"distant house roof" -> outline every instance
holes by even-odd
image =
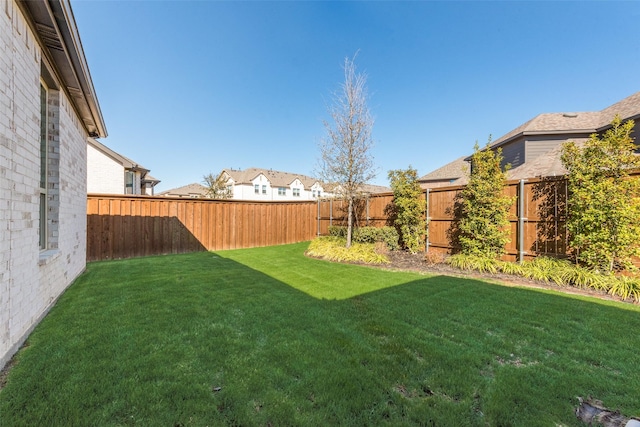
[[[151,186],[154,186],[160,182],[161,182],[160,180],[155,178],[148,174],[146,174],[142,180],[143,183],[149,183],[153,185]]]
[[[589,134],[601,131],[609,127],[615,115],[619,115],[623,120],[640,118],[640,91],[630,96],[598,112],[543,113],[537,116],[494,141],[489,147],[496,148],[524,135],[539,135],[580,133]]]
[[[208,188],[198,183],[191,183],[191,184],[161,192],[157,196],[176,197],[195,197],[193,196],[202,197],[207,197]]]
[[[371,184],[364,184],[359,187],[359,192],[363,193],[374,194],[392,192],[392,189],[389,187]],[[326,184],[323,187],[326,193],[340,193],[341,185],[334,183]]]
[[[393,190],[389,187],[384,186],[369,184],[365,184],[361,186],[361,191],[366,193],[375,194],[389,192]]]
[[[225,173],[233,180],[235,184],[252,184],[253,180],[262,174],[268,179],[272,187],[285,187],[291,185],[296,179],[300,180],[305,188],[311,188],[316,182],[321,183],[319,180],[305,175],[279,171],[275,171],[270,169],[250,168],[244,170],[224,169],[221,174]]]
[[[457,180],[468,175],[470,168],[470,163],[464,160],[468,157],[467,156],[463,156],[425,175],[418,179],[418,182],[445,181]]]
[[[619,115],[623,119],[636,119],[640,117],[640,92],[638,92],[606,108],[600,112],[601,116],[600,125],[598,129],[599,131],[609,127],[615,115]]]
[[[149,172],[149,170],[142,166],[136,163],[132,160],[114,151],[105,145],[90,137],[88,140],[89,145],[100,151],[122,165],[126,169],[136,170],[138,171]],[[150,177],[148,176],[145,178],[150,179]]]

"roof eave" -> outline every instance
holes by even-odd
[[[43,55],[54,68],[63,90],[67,95],[76,112],[82,121],[89,136],[97,138],[107,137],[107,131],[99,104],[96,95],[69,0],[30,1],[26,0],[16,0],[19,6],[42,47]]]
[[[484,151],[488,148],[493,149],[501,147],[515,140],[524,136],[554,135],[584,134],[590,135],[598,131],[598,130],[594,128],[588,129],[579,129],[557,130],[531,131],[524,131],[512,136],[507,139],[503,141],[497,142],[487,147],[483,147],[480,151]],[[470,156],[464,159],[467,161],[472,157]]]

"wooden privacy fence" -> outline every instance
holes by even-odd
[[[514,202],[511,206],[509,215],[510,242],[506,245],[506,260],[521,260],[541,255],[552,256],[565,256],[567,251],[566,210],[567,182],[561,178],[544,178],[509,182],[504,190],[507,195],[513,197]],[[425,190],[424,196],[427,200],[427,237],[424,249],[429,252],[450,253],[455,250],[455,233],[457,221],[455,210],[455,200],[463,186],[452,186]],[[356,225],[387,226],[387,215],[385,209],[393,201],[393,195],[386,193],[367,197],[360,200],[356,212],[357,216]],[[329,225],[345,225],[347,204],[340,200],[325,199],[318,202],[318,224],[319,234],[328,234]]]
[[[506,246],[506,254],[504,258],[508,260],[522,260],[542,255],[556,257],[566,256],[568,248],[566,224],[567,208],[567,180],[560,178],[543,178],[508,182],[504,193],[514,199],[509,211],[509,235],[510,241]],[[426,245],[427,251],[450,253],[455,250],[455,232],[458,219],[455,215],[455,199],[464,186],[432,189],[425,191],[429,201],[427,214],[428,218],[428,237]]]
[[[126,258],[162,254],[268,246],[312,240],[315,236],[328,234],[330,225],[344,225],[346,221],[347,202],[339,199],[297,202],[261,202],[226,200],[186,199],[157,197],[89,195],[87,211],[87,261]],[[567,189],[566,180],[552,178],[509,182],[504,191],[515,200],[510,209],[510,242],[506,245],[506,260],[521,260],[541,255],[562,256],[567,254],[566,203]],[[427,237],[424,250],[431,252],[450,253],[455,250],[456,211],[455,206],[456,197],[463,186],[426,189],[423,196],[427,198]],[[356,205],[356,226],[383,226],[388,224],[387,208],[393,200],[393,194],[385,193],[362,198]]]
[[[312,240],[317,234],[316,216],[317,206],[316,202],[260,202],[193,199],[179,199],[159,197],[89,195],[87,207],[87,260],[91,261],[199,251],[244,248],[275,245]]]

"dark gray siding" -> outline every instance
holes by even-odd
[[[525,143],[525,161],[530,162],[534,160],[538,157],[559,146],[568,141],[580,142],[585,140],[589,136],[585,134],[569,134],[567,135],[557,135],[553,136],[549,135],[532,136],[528,136]]]
[[[511,164],[511,168],[514,168],[524,163],[525,161],[525,144],[524,140],[520,139],[507,144],[502,147],[503,160],[502,165]]]

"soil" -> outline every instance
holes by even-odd
[[[605,292],[591,289],[584,289],[566,286],[562,287],[551,283],[529,279],[520,276],[510,275],[502,273],[481,273],[476,271],[462,270],[451,266],[443,262],[427,262],[424,253],[412,254],[406,251],[393,251],[386,254],[391,262],[380,266],[378,268],[406,271],[412,271],[429,274],[443,275],[484,280],[507,286],[519,286],[552,290],[569,294],[588,296],[611,301],[624,301],[619,297],[613,296]],[[624,302],[632,303],[632,301],[628,300]]]

